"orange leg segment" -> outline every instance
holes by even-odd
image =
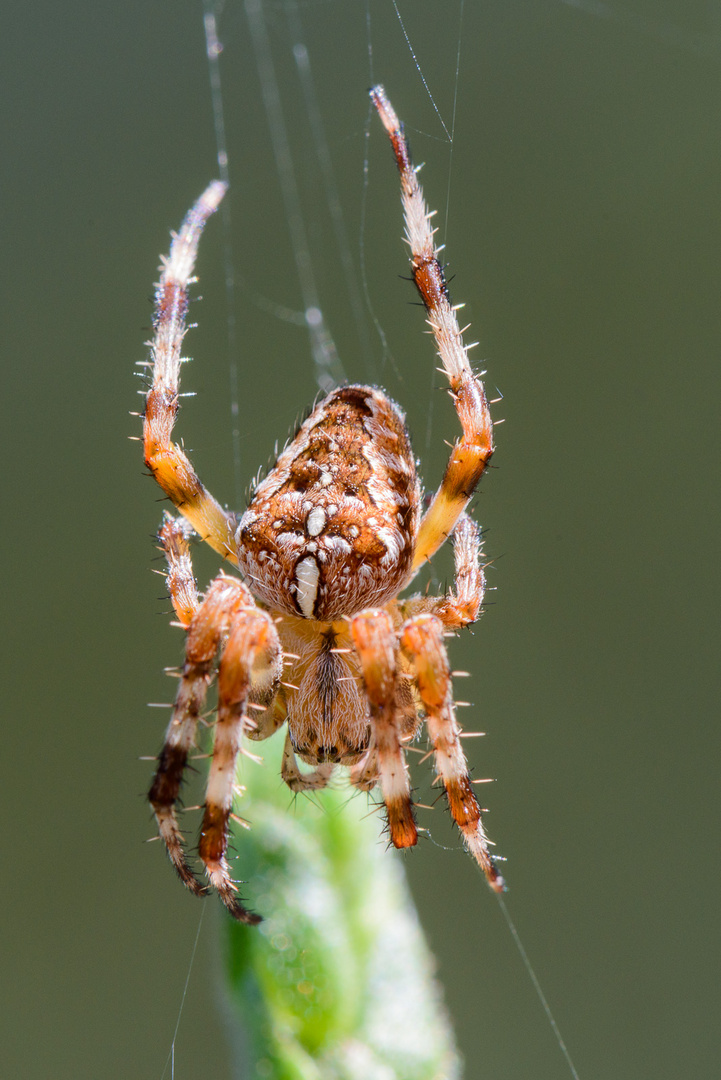
[[[484,872],[492,889],[498,893],[504,890],[504,882],[497,870],[488,849],[489,841],[484,831],[480,809],[474,793],[465,756],[461,747],[459,730],[454,711],[451,678],[443,637],[443,625],[435,615],[425,614],[408,621],[401,632],[401,645],[415,667],[419,690],[426,712],[426,723],[434,751],[436,768],[445,788],[451,813],[463,836],[466,846]]]
[[[157,821],[160,837],[164,842],[173,865],[184,883],[198,896],[205,890],[195,877],[187,862],[183,847],[183,838],[177,823],[176,808],[188,756],[195,743],[196,732],[213,672],[213,665],[222,635],[226,632],[232,618],[244,599],[245,586],[239,581],[223,576],[213,581],[205,598],[191,618],[187,633],[185,660],[171,719],[166,734],[153,783],[148,796]]]
[[[257,668],[264,674],[270,670],[280,676],[282,651],[275,627],[269,616],[258,608],[246,606],[237,612],[220,661],[218,681],[218,715],[199,844],[199,855],[205,865],[208,878],[233,917],[249,925],[261,922],[260,916],[248,911],[238,899],[227,861],[228,827],[233,801],[237,760],[244,730],[251,722],[245,713]]]
[[[391,619],[387,612],[379,609],[370,609],[353,617],[350,624],[352,640],[360,660],[366,694],[369,702],[372,739],[370,754],[375,756],[382,796],[386,807],[391,840],[396,848],[412,847],[417,843],[417,827],[414,819],[409,779],[401,737],[400,712],[395,700],[397,676],[396,658],[397,638]]]
[[[183,776],[213,673],[216,656],[224,638],[228,635],[220,660],[218,693],[219,707],[199,848],[210,882],[235,918],[250,924],[260,922],[260,917],[248,911],[238,899],[226,859],[229,820],[232,807],[236,762],[243,734],[256,723],[244,713],[249,699],[258,699],[271,709],[282,671],[282,651],[275,627],[269,615],[257,608],[249,589],[239,580],[221,574],[210,586],[204,600],[199,603],[188,547],[188,525],[166,513],[159,537],[168,562],[167,580],[176,614],[187,630],[186,654],[173,712],[149,797],[161,836],[173,864],[181,879],[197,896],[207,891],[195,876],[186,859],[183,838],[178,827],[176,808]]]

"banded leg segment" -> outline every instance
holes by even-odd
[[[417,829],[414,817],[408,773],[402,741],[402,714],[396,701],[397,681],[398,677],[396,660],[397,638],[389,613],[379,609],[370,609],[353,617],[350,624],[351,636],[360,661],[365,690],[369,702],[372,739],[368,760],[377,762],[381,791],[386,808],[391,839],[396,848],[410,847],[417,843]],[[353,783],[362,787],[363,771],[353,770],[357,773]]]
[[[412,570],[417,571],[438,549],[450,534],[472,495],[493,452],[493,431],[488,404],[482,382],[472,371],[456,313],[456,308],[451,304],[430,221],[433,215],[427,208],[401,124],[381,85],[371,89],[371,97],[391,141],[400,175],[406,237],[411,250],[411,272],[427,312],[429,325],[432,330],[462,428],[462,438],[453,447],[442,483],[421,523],[416,545]]]
[[[453,705],[451,677],[443,637],[443,625],[435,615],[425,614],[408,621],[402,630],[401,645],[415,667],[419,690],[426,712],[426,722],[434,750],[436,770],[445,787],[451,813],[462,834],[466,846],[484,872],[492,889],[497,892],[503,892],[505,885],[494,864],[488,848],[490,842],[484,830],[479,806],[474,793],[465,756],[462,749]]]
[[[268,615],[256,607],[245,606],[237,612],[220,662],[218,681],[218,715],[199,844],[199,854],[205,866],[208,879],[233,917],[246,924],[255,924],[261,921],[259,916],[247,910],[238,898],[226,858],[229,821],[232,809],[237,761],[244,729],[253,722],[245,715],[253,685],[264,685],[269,681],[279,683],[282,666],[282,651],[275,626]]]
[[[226,191],[226,184],[216,181],[210,185],[188,213],[178,234],[174,236],[168,258],[163,260],[161,277],[156,289],[153,340],[150,344],[153,368],[152,386],[147,394],[144,417],[144,445],[145,461],[159,484],[201,537],[223,556],[236,562],[233,538],[236,523],[235,516],[224,510],[203,486],[186,455],[170,440],[179,405],[180,350],[185,335],[188,304],[188,286],[192,282],[199,241],[206,221],[215,212]]]
[[[173,710],[153,782],[148,796],[158,824],[159,834],[165,845],[172,863],[184,883],[198,896],[205,891],[188,865],[183,848],[183,838],[177,823],[176,806],[189,753],[194,746],[197,727],[213,672],[213,666],[221,638],[227,631],[233,616],[245,599],[246,588],[239,580],[221,576],[212,583],[204,600],[193,613],[189,623],[186,641],[185,660]],[[169,556],[171,570],[179,566],[171,549]],[[169,534],[177,539],[178,534],[169,529]]]

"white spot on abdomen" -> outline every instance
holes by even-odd
[[[314,556],[308,556],[297,563],[295,570],[295,589],[297,603],[304,617],[312,618],[317,597],[319,578],[319,566]]]
[[[322,507],[316,507],[310,511],[306,520],[306,528],[309,536],[316,536],[321,533],[326,523],[326,513]]]

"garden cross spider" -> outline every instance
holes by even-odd
[[[472,371],[438,257],[430,218],[400,123],[381,85],[370,95],[390,138],[400,173],[405,224],[413,278],[423,301],[462,428],[440,487],[421,517],[422,493],[403,413],[379,388],[352,384],[334,390],[318,403],[255,491],[242,517],[223,509],[202,485],[182,449],[170,440],[179,402],[179,374],[190,286],[202,228],[225,194],[225,184],[213,182],[189,212],[161,267],[151,348],[153,374],[144,412],[144,448],[146,465],[186,520],[166,514],[159,538],[168,563],[168,586],[178,619],[187,632],[185,654],[176,700],[149,797],[169,857],[184,883],[198,896],[207,891],[187,861],[176,815],[180,786],[218,654],[218,711],[198,851],[208,880],[236,920],[253,924],[261,920],[241,903],[226,859],[237,762],[242,737],[265,740],[287,721],[281,776],[293,792],[325,787],[337,763],[350,767],[350,783],[367,792],[379,784],[392,843],[399,849],[418,843],[405,751],[425,721],[450,810],[467,846],[497,893],[505,887],[491,856],[461,744],[444,636],[476,621],[485,589],[478,528],[464,511],[493,451],[492,423],[481,379]],[[442,596],[398,596],[452,533],[455,559],[454,590]],[[197,593],[187,544],[192,530],[241,571],[242,580],[221,572],[201,599]],[[301,772],[297,757],[314,768]]]

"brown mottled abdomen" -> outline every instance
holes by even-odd
[[[250,505],[240,522],[237,537],[239,564],[253,593],[272,609],[326,622],[371,606],[381,606],[397,594],[410,570],[420,511],[420,490],[412,451],[400,409],[378,389],[353,385],[333,391],[317,406],[279,458],[273,470],[259,486]]]

